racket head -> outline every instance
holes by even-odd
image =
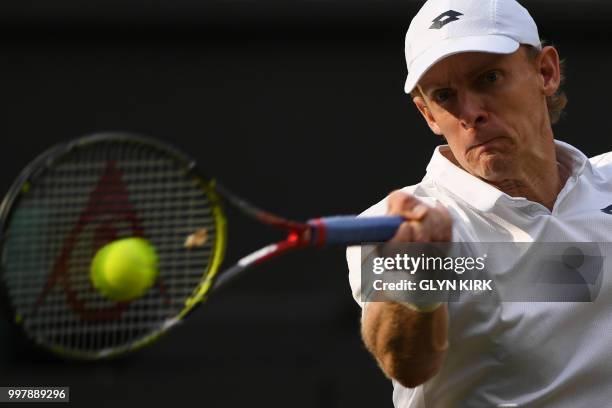
[[[205,299],[217,276],[225,251],[227,237],[226,220],[214,182],[199,171],[194,160],[179,150],[152,138],[128,133],[108,132],[88,136],[55,146],[41,155],[24,169],[10,189],[0,207],[0,288],[10,318],[33,343],[62,357],[90,360],[113,357],[133,351],[152,343],[188,314],[194,307]],[[145,237],[156,248],[159,259],[159,274],[154,286],[139,298],[125,302],[111,301],[93,288],[89,277],[91,260],[100,247],[117,239],[133,236]],[[204,239],[197,248],[185,248],[185,238],[196,231],[204,231]]]

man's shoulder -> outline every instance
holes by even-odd
[[[593,167],[599,168],[608,167],[612,166],[612,151],[610,152],[604,153],[593,157],[589,159],[590,162]]]
[[[612,152],[607,152],[588,159],[595,172],[606,180],[612,180]]]

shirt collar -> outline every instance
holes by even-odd
[[[483,212],[491,211],[499,202],[506,205],[517,206],[526,205],[530,202],[523,197],[512,197],[498,189],[465,171],[446,158],[441,152],[445,149],[449,149],[448,145],[441,145],[436,148],[428,166],[425,179],[431,178],[434,183],[448,191],[470,205]],[[589,160],[581,151],[567,143],[554,140],[558,160],[561,165],[570,170],[570,175],[568,179],[580,177],[587,168],[591,172]]]

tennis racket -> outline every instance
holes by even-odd
[[[180,151],[158,140],[126,133],[104,133],[84,137],[52,148],[40,156],[24,169],[9,191],[0,208],[0,281],[3,300],[12,320],[19,326],[27,338],[42,348],[67,358],[93,360],[116,356],[139,349],[153,342],[183,319],[213,291],[225,285],[253,265],[262,263],[294,249],[386,241],[391,238],[404,219],[400,217],[356,218],[352,216],[327,217],[303,222],[291,221],[261,210],[241,199],[199,171],[195,161]],[[90,279],[90,264],[95,253],[104,245],[124,237],[144,237],[157,249],[159,272],[155,284],[144,295],[129,301],[112,301],[94,289]],[[266,246],[240,259],[238,263],[220,272],[227,242],[226,219],[222,203],[231,205],[259,222],[288,232],[286,239]]]

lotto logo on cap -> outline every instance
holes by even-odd
[[[527,10],[514,0],[428,0],[413,19],[406,35],[405,52],[408,74],[405,86],[405,92],[410,93],[424,74],[437,62],[448,56],[463,52],[486,52],[508,54],[515,52],[521,44],[528,44],[540,49],[540,41],[537,26]]]

